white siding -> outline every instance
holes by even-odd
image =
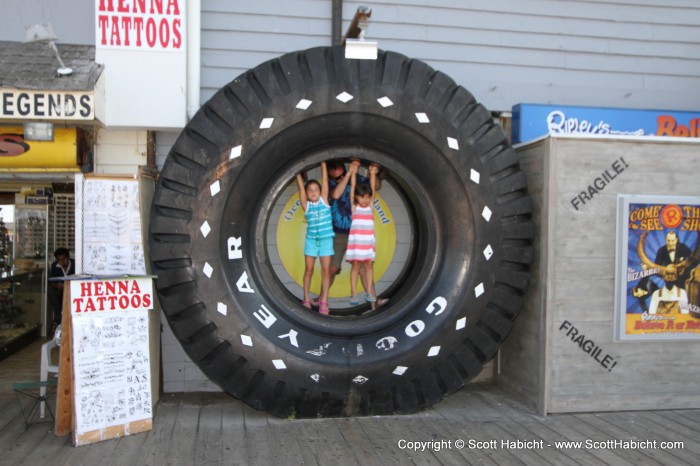
[[[95,161],[94,172],[100,174],[136,174],[138,165],[146,165],[147,131],[117,131],[99,130],[95,151]]]
[[[470,91],[490,110],[510,110],[514,104],[523,102],[637,108],[696,110],[700,105],[700,98],[695,90],[700,79],[700,2],[689,0],[659,1],[649,0],[610,2],[599,0],[566,1],[562,0],[468,2],[453,0],[436,0],[427,5],[421,0],[379,0],[371,3],[372,13],[366,38],[378,41],[380,48],[399,52],[424,61],[446,73]],[[246,70],[287,52],[331,43],[331,2],[318,0],[239,2],[203,0],[202,29],[202,101],[206,100],[221,87]],[[346,0],[343,4],[343,32],[358,7],[367,3]]]

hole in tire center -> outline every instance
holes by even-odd
[[[389,301],[373,310],[360,278],[357,282],[358,305],[351,302],[350,274],[351,264],[345,260],[344,253],[341,262],[336,257],[331,266],[334,270],[340,265],[339,273],[333,275],[328,299],[331,316],[342,318],[371,317],[391,308],[392,303],[404,292],[403,285],[415,261],[416,248],[420,235],[416,227],[416,220],[419,216],[406,190],[407,184],[385,168],[381,168],[379,189],[372,205],[376,243],[376,257],[373,264],[376,298]],[[299,193],[295,179],[290,179],[274,201],[266,220],[265,243],[272,271],[281,286],[302,309],[303,289],[303,279],[305,267],[304,245],[307,229],[307,225],[299,199]],[[334,201],[334,229],[337,233],[349,228],[348,205],[350,187],[348,182],[344,198]],[[312,298],[319,295],[321,284],[321,262],[317,258],[314,262],[314,272],[309,292]],[[343,173],[348,165],[347,160],[328,160],[330,178]],[[302,168],[308,179],[321,180],[321,169],[317,163]],[[364,159],[358,173],[358,181],[369,177],[367,171],[370,161]],[[329,198],[337,183],[334,179],[329,182]],[[309,313],[318,314],[318,308],[314,307]],[[333,167],[333,162],[342,163],[340,167]],[[337,211],[344,211],[343,216]]]

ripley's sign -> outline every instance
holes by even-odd
[[[513,107],[513,132],[512,139],[514,144],[530,140],[547,135],[567,134],[600,135],[658,136],[700,138],[700,112],[692,112],[585,107],[554,105],[518,104]]]

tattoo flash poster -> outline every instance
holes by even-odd
[[[700,339],[700,198],[690,197],[620,195],[618,201],[618,219],[616,291],[616,337],[620,340],[673,340]]]

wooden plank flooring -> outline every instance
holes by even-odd
[[[255,410],[225,394],[209,393],[168,394],[162,397],[155,414],[153,431],[75,448],[68,437],[55,437],[52,424],[35,424],[26,429],[12,389],[12,382],[38,379],[39,351],[42,341],[38,342],[0,362],[0,465],[98,465],[102,466],[141,465],[345,465],[517,465],[700,465],[700,410],[560,414],[541,417],[504,395],[496,386],[472,384],[432,408],[414,415],[331,419],[288,420],[275,418]],[[606,442],[650,441],[655,448],[627,448]],[[661,442],[683,442],[671,448],[661,448]],[[530,443],[529,447],[518,448],[517,441]],[[465,442],[465,448],[456,448],[457,440]],[[566,441],[573,442],[567,445],[555,444]],[[504,446],[503,441],[517,444]],[[587,441],[600,443],[586,446]]]

